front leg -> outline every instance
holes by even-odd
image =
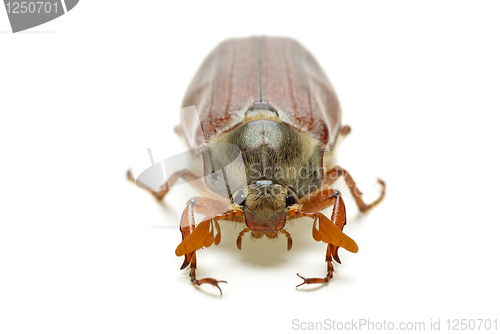
[[[188,202],[182,214],[181,219],[180,229],[182,236],[182,241],[175,253],[179,256],[184,255],[184,261],[180,269],[184,269],[190,265],[190,274],[191,282],[199,287],[202,284],[210,284],[219,289],[221,296],[222,292],[218,284],[226,281],[221,281],[211,278],[196,279],[196,272],[197,265],[196,256],[196,249],[185,250],[191,247],[183,242],[199,229],[195,227],[194,212],[204,214],[209,218],[208,221],[204,220],[197,226],[203,228],[198,231],[198,237],[204,238],[208,237],[199,232],[203,230],[210,234],[208,225],[212,225],[211,235],[213,236],[214,228],[219,232],[216,237],[212,239],[212,243],[218,244],[220,240],[220,228],[216,220],[212,222],[211,218],[215,217],[221,212],[226,212],[230,201],[217,200],[201,197],[193,197]],[[127,178],[152,194],[158,200],[162,200],[169,191],[171,184],[172,186],[180,177],[191,183],[195,189],[202,193],[210,193],[207,189],[201,178],[197,176],[189,170],[184,170],[178,171],[171,175],[162,188],[162,190],[156,191],[151,189],[134,179],[130,169],[127,173]],[[207,242],[206,247],[212,244]],[[182,254],[177,254],[178,252],[182,252]]]
[[[226,219],[244,215],[241,210],[227,210],[227,205],[223,202],[207,198],[199,197],[193,197],[187,204],[181,217],[181,224],[180,228],[183,240],[178,246],[175,251],[176,255],[179,256],[185,255],[185,259],[183,264],[181,270],[190,265],[190,274],[191,282],[198,286],[202,284],[210,284],[218,289],[223,295],[218,283],[226,283],[226,281],[220,281],[213,278],[196,279],[196,274],[197,265],[196,256],[196,251],[201,248],[219,244],[221,238],[219,225],[217,219]],[[195,229],[194,218],[194,212],[205,214],[206,216]],[[226,211],[227,212],[221,214],[217,213]]]
[[[193,197],[187,204],[181,217],[181,222],[180,229],[183,241],[187,239],[195,230],[194,212],[204,214],[210,217],[214,216],[219,212],[227,211],[227,206],[222,202],[208,198],[198,197]],[[209,278],[197,279],[196,276],[197,263],[196,256],[196,250],[184,254],[185,258],[180,270],[184,269],[190,264],[190,274],[189,274],[192,283],[198,286],[202,284],[210,284],[219,289],[221,295],[222,295],[222,291],[218,284],[221,283],[228,283],[225,281],[220,281],[213,278]],[[217,245],[220,240],[220,229],[217,222],[214,226],[218,233],[214,240]],[[201,224],[201,229],[206,224],[206,220],[199,224],[199,228]]]
[[[331,205],[334,201],[334,206],[331,219],[331,223],[326,221],[327,217],[324,217],[325,226],[322,229],[321,224],[317,230],[316,229],[316,219],[313,228],[313,237],[318,241],[323,241],[327,242],[329,240],[325,240],[325,234],[331,232],[331,228],[336,228],[342,232],[346,222],[346,215],[344,202],[339,191],[330,189],[319,193],[316,195],[321,198],[325,205],[327,204]],[[333,263],[333,259],[340,264],[340,260],[338,254],[339,245],[335,245],[331,243],[328,243],[326,252],[327,272],[326,276],[323,278],[305,278],[298,274],[299,277],[303,279],[303,282],[296,287],[299,287],[305,284],[324,284],[329,282],[333,277],[334,270]],[[347,250],[358,252],[357,251],[357,246]],[[328,223],[335,225],[330,227],[330,231],[327,230]],[[314,233],[319,233],[319,235]]]
[[[219,283],[228,283],[225,281],[221,280],[217,280],[213,278],[209,278],[197,279],[196,276],[197,263],[196,260],[196,252],[192,252],[191,255],[190,273],[189,275],[192,283],[198,286],[202,285],[203,284],[209,284],[219,289],[220,295],[222,295],[222,291],[219,285]]]
[[[302,283],[296,286],[297,288],[305,284],[324,284],[329,282],[333,277],[334,270],[332,258],[333,251],[333,247],[337,247],[331,244],[328,244],[327,247],[326,255],[327,269],[327,275],[323,278],[306,278],[302,276],[297,273],[298,276],[303,279]]]

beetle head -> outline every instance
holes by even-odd
[[[251,182],[245,189],[238,190],[234,195],[232,201],[243,208],[245,218],[245,222],[248,228],[253,231],[253,236],[262,235],[258,232],[264,232],[269,236],[275,236],[277,231],[283,229],[286,223],[287,213],[290,207],[297,204],[297,196],[291,189],[273,181],[269,180],[260,180]]]

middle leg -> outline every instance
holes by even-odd
[[[322,187],[323,188],[330,186],[341,177],[343,177],[360,211],[364,213],[368,211],[374,207],[382,201],[385,195],[385,182],[379,178],[378,181],[382,186],[382,191],[378,199],[373,202],[367,205],[362,198],[362,192],[357,188],[356,184],[351,175],[351,174],[344,169],[338,166],[336,166],[329,170],[324,177],[324,181]]]

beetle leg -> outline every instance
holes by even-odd
[[[184,255],[185,259],[180,269],[183,269],[190,265],[190,274],[191,282],[198,286],[202,284],[210,284],[218,288],[222,296],[222,292],[218,284],[221,283],[226,283],[226,281],[220,281],[213,278],[196,279],[196,271],[197,265],[196,256],[196,250],[204,246],[207,247],[214,243],[217,245],[220,241],[220,228],[217,219],[224,219],[242,215],[243,211],[231,210],[219,215],[220,210],[226,211],[227,207],[223,202],[207,198],[199,197],[193,197],[187,204],[181,217],[181,224],[180,228],[182,236],[182,241],[176,249],[176,255],[180,256]],[[202,213],[208,215],[196,228],[194,222],[194,212]],[[218,234],[214,236],[215,229]]]
[[[287,249],[289,252],[292,247],[292,239],[290,233],[283,229],[279,231],[284,234],[287,238]]]
[[[226,281],[218,280],[217,280],[213,278],[208,278],[198,279],[196,278],[196,274],[195,272],[197,267],[196,256],[196,252],[191,252],[192,256],[190,268],[190,273],[189,275],[192,283],[198,286],[202,284],[209,284],[219,289],[220,293],[220,295],[222,295],[222,291],[219,285],[219,283],[227,283]]]
[[[339,191],[330,189],[327,191],[322,191],[320,195],[324,200],[328,206],[333,204],[332,201],[336,202],[335,203],[331,217],[331,221],[335,227],[342,231],[346,223],[346,219],[345,206]],[[328,283],[333,277],[334,270],[333,265],[333,260],[341,264],[338,254],[339,246],[329,243],[327,246],[326,257],[325,259],[327,263],[327,275],[323,278],[305,278],[298,274],[297,275],[305,281],[296,286],[299,287],[305,284],[317,284]],[[315,218],[313,225],[313,236],[318,233],[316,240],[324,240],[321,236],[325,233],[329,230],[320,228],[316,230],[316,223],[318,219],[321,225],[321,214],[319,218]],[[325,216],[322,221],[326,222],[327,218]]]
[[[297,288],[305,284],[324,284],[329,282],[333,277],[334,270],[332,258],[333,248],[336,247],[328,243],[327,248],[326,256],[327,268],[327,275],[323,278],[306,278],[302,276],[297,273],[298,276],[303,279],[302,283],[296,286]]]
[[[317,212],[329,207],[335,204],[334,210],[332,212],[331,220],[336,227],[343,231],[343,229],[346,224],[347,220],[342,218],[340,214],[343,209],[343,213],[346,210],[341,208],[344,206],[343,202],[338,205],[336,204],[340,199],[340,192],[336,190],[331,189],[327,189],[319,192],[309,198],[303,209],[304,211],[308,211]],[[333,247],[331,251],[333,258],[337,263],[341,263],[338,253],[339,246],[331,245]]]
[[[162,200],[165,195],[169,192],[169,184],[172,185],[181,177],[189,182],[194,182],[193,186],[196,188],[203,188],[204,185],[200,178],[192,172],[188,170],[184,169],[185,170],[178,171],[171,175],[168,179],[164,185],[164,190],[155,191],[134,179],[134,177],[130,169],[127,172],[127,179],[130,181],[135,183],[152,194],[157,200]]]
[[[182,214],[180,229],[182,236],[182,240],[185,240],[195,229],[194,212],[200,213],[211,216],[215,215],[215,210],[225,210],[226,206],[220,202],[212,199],[200,197],[194,197],[189,200]],[[222,292],[218,284],[218,283],[226,281],[218,281],[212,278],[206,278],[198,280],[195,272],[197,267],[196,256],[196,252],[195,251],[185,254],[185,258],[180,270],[184,269],[190,264],[190,273],[189,275],[192,283],[198,286],[202,284],[210,284],[218,288],[222,296]],[[218,230],[218,236],[220,236],[220,231]]]
[[[335,204],[336,199],[335,194],[339,191],[332,189],[322,189],[301,199],[301,203],[303,206],[301,211],[308,212],[318,212],[327,208]]]
[[[223,203],[219,201],[212,199],[201,197],[192,197],[188,202],[181,216],[181,220],[180,229],[183,242],[195,229],[194,212],[203,214],[209,217],[215,216],[217,213],[222,212],[227,210],[227,206]],[[192,259],[195,254],[195,252],[185,254],[185,258],[183,263],[180,269],[186,268],[192,261]]]
[[[237,247],[240,251],[241,250],[242,238],[244,234],[250,231],[250,229],[248,228],[246,228],[240,232],[237,238]]]
[[[205,214],[209,220],[214,217],[218,216],[220,212],[227,212],[227,203],[213,199],[201,197],[193,197],[188,202],[182,214],[181,219],[180,229],[183,241],[191,235],[195,230],[194,212],[198,213]],[[142,184],[140,186],[146,189],[155,197],[160,201],[169,192],[169,184],[173,184],[181,177],[187,181],[192,182],[194,187],[201,191],[205,188],[204,184],[201,179],[189,170],[184,170],[173,173],[164,185],[165,190],[156,191],[149,189]],[[184,269],[190,264],[190,274],[191,282],[198,286],[202,284],[210,284],[218,288],[221,294],[223,294],[218,284],[226,281],[219,281],[212,278],[197,279],[195,273],[197,265],[196,262],[196,251],[185,253],[185,257],[180,269]],[[214,218],[212,228],[215,227],[218,233],[213,241],[217,245],[220,241],[220,227]],[[127,178],[131,181],[137,183],[130,170],[127,173]]]
[[[345,207],[343,202],[341,198],[340,192],[337,191],[334,195],[336,199],[336,203],[334,209],[332,210],[332,214],[331,219],[335,226],[342,231],[344,228],[347,222],[345,211]],[[338,255],[339,246],[328,244],[329,248],[328,247],[327,254],[327,262],[328,260],[328,250],[330,250],[331,255],[336,262],[340,264],[341,261]]]
[[[327,172],[324,179],[323,187],[328,186],[332,184],[338,179],[343,176],[349,189],[353,196],[358,207],[360,211],[364,213],[368,211],[374,207],[382,201],[385,195],[385,182],[379,178],[378,181],[382,186],[382,191],[378,199],[370,204],[366,204],[361,197],[362,193],[357,187],[351,175],[344,169],[338,166],[336,166]]]
[[[328,187],[341,177],[343,176],[353,196],[360,211],[364,213],[368,211],[378,204],[383,200],[385,193],[385,183],[381,179],[377,179],[382,186],[382,192],[378,199],[372,203],[367,205],[361,197],[362,194],[357,187],[351,175],[344,169],[337,166],[328,171],[325,177],[323,188],[303,200],[303,211],[317,212],[327,208],[337,201],[337,197],[338,191],[331,189],[324,189],[324,187]],[[342,231],[345,225],[346,221],[334,217],[335,213],[335,209],[333,210],[331,221]],[[331,251],[333,258],[337,263],[342,263],[338,255],[339,246],[334,246]]]
[[[227,219],[236,216],[243,216],[243,211],[238,209],[230,210],[224,213],[213,216],[205,217],[205,219],[200,222],[196,228],[194,228],[194,219],[188,215],[192,215],[192,210],[191,212],[186,208],[184,212],[188,214],[186,219],[183,214],[183,220],[181,220],[181,232],[183,236],[183,241],[178,246],[175,251],[176,256],[181,256],[195,251],[204,247],[208,247],[214,243],[217,245],[220,243],[220,228],[218,222],[219,219]]]

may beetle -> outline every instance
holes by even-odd
[[[191,282],[197,285],[208,283],[220,289],[218,280],[211,278],[196,279],[196,250],[220,242],[221,235],[218,220],[226,219],[245,224],[237,239],[237,247],[241,250],[242,236],[249,231],[254,238],[266,237],[275,238],[282,234],[287,237],[289,250],[292,246],[292,237],[285,229],[289,220],[299,217],[314,218],[312,233],[313,239],[326,243],[327,275],[323,278],[303,278],[302,284],[327,283],[333,276],[333,260],[340,263],[338,252],[339,246],[355,253],[359,248],[351,238],[342,232],[346,222],[345,206],[340,192],[331,188],[336,180],[343,177],[361,212],[366,212],[382,201],[385,193],[385,183],[379,179],[382,191],[378,199],[369,205],[365,203],[350,174],[344,169],[334,165],[332,160],[335,150],[350,131],[349,126],[341,126],[341,109],[335,92],[325,74],[311,54],[297,42],[289,38],[251,37],[224,41],[208,55],[189,86],[182,107],[196,106],[196,114],[181,113],[181,124],[175,130],[196,153],[192,156],[198,163],[198,170],[179,170],[171,176],[160,191],[148,190],[158,199],[162,199],[180,177],[191,182],[205,196],[192,198],[187,204],[181,218],[180,226],[182,241],[175,251],[177,256],[184,256],[183,269],[189,266]],[[195,225],[194,212],[207,215],[199,224]],[[319,211],[333,206],[331,220]]]

